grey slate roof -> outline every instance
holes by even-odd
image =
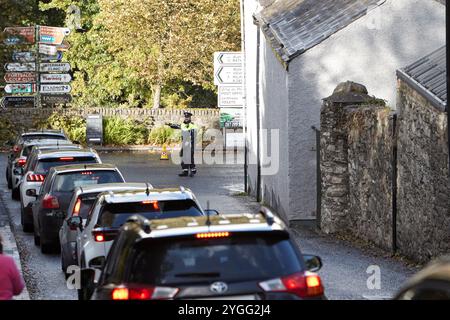
[[[288,62],[297,56],[321,42],[330,36],[366,14],[371,9],[383,3],[386,0],[276,0],[270,5],[266,7],[254,15],[255,23],[258,24],[273,48],[284,62]]]
[[[433,104],[438,107],[445,110],[447,105],[447,91],[446,68],[446,46],[443,46],[408,66],[402,69],[397,71],[397,76],[412,86],[429,100]]]

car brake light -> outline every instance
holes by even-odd
[[[158,201],[146,200],[141,202],[143,203],[141,204],[149,204],[153,205],[153,209],[158,210],[159,210],[159,205]]]
[[[196,238],[198,239],[213,238],[218,238],[229,237],[230,235],[230,233],[228,232],[210,232],[208,233],[200,233],[196,234]]]
[[[58,209],[59,207],[59,203],[58,199],[54,196],[48,194],[46,195],[45,195],[42,201],[42,208],[47,209]]]
[[[26,163],[26,159],[19,159],[17,162],[18,165],[20,166],[24,166]]]
[[[95,241],[98,242],[105,242],[114,240],[118,233],[118,230],[93,230],[92,233],[93,236]]]
[[[112,294],[112,300],[140,300],[163,299],[172,299],[178,293],[179,289],[170,287],[149,287],[145,288],[117,288],[113,289]]]
[[[264,291],[271,292],[285,292],[292,293],[298,296],[303,298],[320,296],[324,294],[324,289],[320,278],[317,274],[309,272],[303,273],[297,273],[287,276],[266,281],[258,283],[259,285]]]
[[[79,216],[81,205],[81,200],[82,199],[78,198],[74,207],[72,214],[72,216]]]
[[[45,175],[37,174],[30,174],[29,176],[28,174],[27,181],[32,182],[42,182],[44,181],[46,176]]]
[[[72,157],[62,157],[58,159],[61,161],[72,161],[75,159]]]

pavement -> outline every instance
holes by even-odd
[[[327,298],[332,299],[382,300],[391,298],[408,278],[419,269],[377,248],[363,246],[323,234],[310,225],[297,223],[291,227],[293,236],[303,253],[315,254],[321,256],[324,266],[319,273],[325,285]],[[198,174],[194,177],[178,177],[179,167],[170,161],[161,161],[158,154],[147,152],[101,152],[100,155],[104,163],[112,163],[117,165],[128,182],[149,182],[156,187],[170,187],[182,185],[191,189],[196,195],[202,206],[218,210],[225,213],[234,213],[255,212],[260,206],[252,197],[243,196],[243,166],[235,164],[211,165],[198,165]],[[31,299],[76,299],[76,292],[67,288],[60,266],[60,255],[43,255],[34,244],[32,234],[23,233],[20,224],[20,211],[19,202],[11,200],[11,192],[7,188],[4,176],[0,181],[0,217],[7,215],[14,234],[11,239],[15,238],[22,263],[22,269]],[[6,154],[0,154],[0,172],[5,172]]]

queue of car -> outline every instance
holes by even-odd
[[[79,299],[124,300],[177,299],[326,299],[321,278],[315,273],[323,266],[319,257],[302,253],[282,221],[265,207],[260,212],[248,214],[226,214],[203,209],[192,191],[184,187],[158,188],[149,183],[127,182],[118,168],[112,164],[104,164],[95,150],[73,143],[61,132],[41,130],[24,133],[13,143],[6,175],[9,187],[17,189],[16,195],[21,203],[21,220],[24,232],[34,232],[34,240],[43,254],[61,252],[61,267],[66,276],[70,274],[70,266],[78,266],[81,273],[81,287],[78,291]]]

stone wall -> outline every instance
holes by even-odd
[[[63,115],[69,115],[85,117],[90,114],[100,114],[106,117],[118,116],[123,118],[138,119],[149,117],[154,121],[155,125],[162,124],[166,122],[180,122],[183,118],[183,110],[151,109],[129,108],[108,108],[103,108],[25,108],[15,108],[3,109],[0,115],[0,119],[5,118],[9,120],[14,124],[17,124],[18,129],[26,129],[33,128],[35,122],[44,120],[49,117],[52,113],[57,112]],[[214,109],[190,109],[189,111],[193,113],[193,121],[200,126],[204,126],[208,128],[219,128],[219,111]]]
[[[448,139],[447,118],[446,112],[433,106],[422,96],[400,79],[398,84],[399,90],[397,108],[399,113],[398,122],[398,185],[397,242],[399,251],[412,258],[419,261],[426,261],[439,255],[450,252],[450,204]]]
[[[325,98],[321,111],[321,170],[322,190],[321,213],[321,229],[327,233],[349,233],[374,243],[383,248],[390,249],[392,245],[392,164],[393,147],[392,143],[393,125],[389,109],[382,102],[367,95],[367,91],[364,86],[348,82],[338,86],[331,97]]]

